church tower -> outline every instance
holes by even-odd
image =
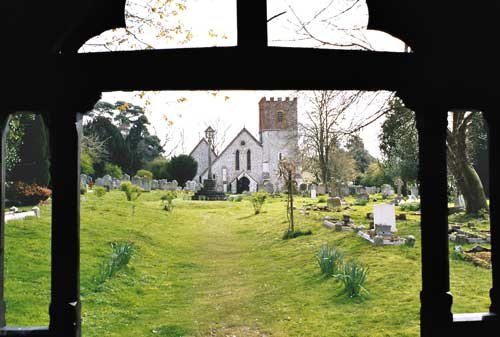
[[[259,129],[260,141],[263,147],[263,183],[266,184],[272,183],[275,188],[281,189],[281,184],[278,174],[278,164],[281,159],[289,159],[294,160],[297,155],[298,139],[297,116],[297,98],[268,98],[263,97],[259,103]]]

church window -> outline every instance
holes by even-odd
[[[247,170],[251,170],[251,152],[249,149],[247,152]]]
[[[281,162],[282,158],[282,153],[279,153],[279,159]]]
[[[239,170],[240,168],[240,154],[239,150],[237,150],[235,156],[235,170]]]

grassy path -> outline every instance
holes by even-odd
[[[313,235],[284,241],[280,238],[286,226],[283,200],[273,198],[265,204],[262,214],[255,216],[249,202],[195,202],[177,199],[172,214],[161,209],[159,192],[145,194],[138,200],[135,217],[131,216],[131,206],[120,192],[111,192],[101,200],[89,193],[82,198],[81,261],[83,336],[104,336],[230,337],[346,337],[419,336],[418,320],[420,281],[420,240],[417,217],[398,223],[400,235],[414,234],[417,238],[417,246],[412,249],[405,247],[374,247],[349,232],[333,232],[320,226],[322,214],[296,215],[300,229],[313,231]],[[6,262],[8,319],[9,325],[46,325],[48,321],[47,309],[50,291],[50,210],[48,205],[42,207],[42,218],[7,223],[7,256]],[[347,298],[337,283],[320,275],[314,256],[319,247],[326,242],[333,243],[343,250],[347,259],[355,259],[371,268],[367,285],[370,294],[361,300]],[[451,260],[452,286],[456,312],[481,311],[488,306],[487,293],[490,286],[489,272],[461,261]],[[103,290],[93,291],[92,281],[101,264],[109,258],[111,241],[133,240],[137,252],[127,267],[105,283]],[[351,209],[351,214],[357,223],[364,223],[367,207]]]

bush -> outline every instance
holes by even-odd
[[[344,290],[351,298],[360,296],[362,292],[368,293],[368,291],[364,288],[364,284],[366,281],[368,273],[368,268],[366,268],[354,260],[344,264],[342,268],[341,273],[334,275],[335,278],[341,281],[344,287]]]
[[[101,265],[97,274],[94,278],[94,285],[97,291],[101,285],[109,279],[117,272],[128,264],[133,255],[135,251],[135,248],[131,242],[114,242],[111,243],[112,251],[111,255],[108,261],[105,262]]]
[[[150,162],[146,165],[146,169],[151,172],[152,172],[154,180],[155,179],[169,179],[170,181],[167,171],[167,166],[168,162],[166,159],[162,158],[157,158]]]
[[[368,202],[368,200],[360,198],[359,198],[355,200],[354,205],[361,206],[365,206]]]
[[[409,202],[401,204],[400,203],[399,207],[401,211],[416,211],[420,210],[420,203],[418,202]]]
[[[323,197],[319,197],[317,203],[325,203],[328,201]]]
[[[127,181],[128,182],[123,182],[120,186],[120,190],[124,192],[128,201],[133,201],[137,200],[142,193],[143,192],[142,188],[132,184],[131,182]]]
[[[52,196],[52,192],[49,188],[45,187],[35,184],[28,184],[22,181],[18,181],[6,185],[6,199],[8,199],[8,205],[25,206],[30,206],[37,205],[41,202],[46,200]]]
[[[153,173],[147,170],[143,169],[137,171],[136,175],[140,177],[145,178],[149,181],[151,181],[153,178]]]
[[[104,173],[120,180],[123,175],[122,169],[117,165],[110,163],[106,163],[104,169]]]
[[[316,256],[318,263],[322,273],[326,276],[333,276],[339,273],[341,267],[343,263],[343,253],[335,247],[326,244],[321,247]]]
[[[301,236],[313,235],[311,230],[303,231],[293,231],[287,230],[284,234],[282,238],[284,240],[291,239]]]
[[[265,192],[255,192],[250,196],[250,200],[253,206],[255,214],[259,214],[264,203],[267,197],[267,193]]]
[[[167,191],[163,196],[162,194],[161,199],[163,206],[163,208],[164,210],[169,212],[173,210],[173,201],[177,196],[176,192],[172,191]]]
[[[107,192],[107,189],[105,187],[101,186],[95,186],[93,189],[95,195],[100,198],[104,196]]]

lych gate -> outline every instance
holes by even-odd
[[[91,110],[103,91],[132,90],[286,89],[290,90],[315,89],[391,90],[396,92],[416,112],[419,137],[422,250],[421,336],[497,336],[500,329],[500,227],[498,214],[500,183],[498,175],[493,174],[490,181],[491,201],[492,281],[490,313],[454,316],[451,310],[452,297],[450,293],[448,245],[446,135],[447,111],[456,108],[479,108],[486,114],[489,130],[490,173],[500,170],[500,119],[497,111],[499,66],[492,42],[496,40],[499,10],[497,1],[475,3],[447,0],[440,1],[418,0],[367,0],[370,16],[369,28],[384,31],[402,39],[412,48],[413,53],[393,53],[362,51],[301,49],[268,47],[266,0],[238,0],[238,47],[77,54],[78,48],[91,37],[105,30],[124,26],[124,0],[83,0],[70,2],[57,0],[49,2],[5,1],[0,4],[4,19],[0,23],[4,47],[2,69],[2,110],[0,115],[2,156],[0,226],[0,334],[11,336],[21,335],[75,337],[81,334],[79,279],[79,138],[75,125],[83,112]],[[10,328],[6,325],[3,295],[5,146],[8,115],[17,111],[31,111],[43,114],[49,128],[52,159],[51,175],[54,191],[52,203],[52,253],[50,324],[44,328]],[[157,70],[163,68],[170,63],[168,74]],[[191,76],[186,76],[185,69],[190,69]],[[464,45],[473,40],[474,46]]]

